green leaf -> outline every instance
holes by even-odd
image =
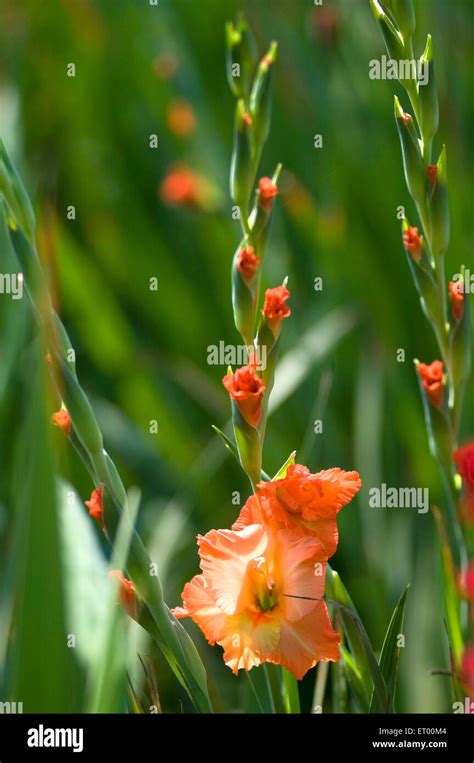
[[[281,666],[282,682],[283,700],[286,713],[293,714],[299,714],[301,711],[298,687],[298,683],[296,679],[288,670]]]
[[[232,454],[240,465],[240,460],[237,448],[235,445],[225,433],[216,426],[212,425],[213,429],[223,442],[225,446]]]
[[[277,472],[271,480],[274,481],[279,479],[283,479],[286,475],[288,467],[295,464],[296,450],[291,453],[287,459]]]
[[[388,708],[388,695],[386,685],[368,636],[352,601],[337,572],[333,571],[328,564],[326,580],[326,589],[332,603],[338,607],[346,636],[358,671],[359,671],[368,707],[373,688],[378,700],[383,708]]]
[[[388,695],[388,707],[385,709],[390,712],[394,712],[394,702],[398,673],[398,668],[400,653],[400,647],[397,646],[397,639],[403,628],[406,600],[409,585],[407,585],[396,606],[393,613],[385,636],[379,661],[379,665],[386,684]],[[371,703],[370,712],[384,712],[385,708],[380,706],[374,693]]]

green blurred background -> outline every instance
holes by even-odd
[[[397,705],[402,712],[451,711],[447,679],[429,673],[448,664],[439,575],[438,547],[433,518],[410,509],[370,509],[368,488],[380,485],[429,487],[432,504],[444,501],[437,466],[430,457],[412,359],[433,360],[437,351],[430,327],[422,315],[402,249],[397,205],[405,205],[410,222],[418,222],[404,183],[392,104],[394,90],[407,102],[397,82],[369,80],[369,61],[386,52],[367,0],[326,0],[321,9],[308,0],[160,0],[157,8],[144,0],[22,0],[0,0],[0,132],[33,197],[39,221],[39,246],[58,308],[76,348],[79,374],[99,416],[107,446],[127,484],[141,489],[140,530],[163,578],[168,604],[177,605],[184,582],[197,572],[196,533],[231,525],[239,508],[231,503],[233,490],[245,501],[249,489],[243,474],[211,430],[212,422],[224,429],[230,410],[221,380],[226,368],[207,365],[207,348],[220,342],[238,343],[231,312],[229,267],[239,235],[228,192],[234,102],[227,85],[224,66],[224,23],[243,9],[264,52],[271,39],[279,40],[279,54],[275,72],[273,122],[259,174],[271,175],[278,160],[285,166],[265,271],[265,286],[273,286],[289,275],[292,316],[284,325],[281,374],[276,386],[265,451],[265,470],[273,474],[294,448],[312,471],[335,466],[360,471],[364,490],[340,515],[340,544],[332,565],[339,570],[361,614],[375,648],[379,649],[393,607],[405,584],[411,581]],[[471,0],[422,0],[417,3],[417,53],[422,53],[427,31],[433,35],[441,114],[439,135],[448,147],[452,234],[447,271],[452,276],[462,262],[473,271],[473,190],[468,174],[473,158],[473,6]],[[11,500],[23,478],[10,468],[14,448],[39,449],[42,443],[16,437],[12,403],[2,418],[1,546],[4,560],[14,546],[17,529],[12,519]],[[189,627],[209,672],[212,696],[218,709],[244,710],[249,685],[223,665],[220,648],[210,649],[192,623]],[[81,709],[84,680],[73,656],[66,667],[45,642],[46,662],[56,667],[57,704],[51,703],[46,670],[36,677],[44,689],[29,702],[32,709]],[[198,176],[202,195],[193,208],[169,205],[159,190],[169,170],[183,164]],[[188,705],[166,665],[137,632],[133,633],[142,654],[153,653],[163,709],[177,711]],[[93,489],[87,474],[55,430],[54,451],[60,471],[85,500]],[[34,622],[24,624],[24,654],[39,671]],[[464,437],[474,433],[472,385],[465,408]],[[312,670],[302,685],[303,708],[308,710],[315,679]],[[147,691],[134,653],[129,666],[138,691]],[[56,570],[46,549],[43,555],[50,577]],[[38,615],[49,622],[48,596]],[[323,420],[323,434],[314,434],[314,420]],[[315,133],[323,136],[323,148],[313,148]],[[158,291],[149,291],[149,278],[158,277]],[[406,363],[395,360],[399,348],[405,349]],[[158,435],[148,431],[152,419],[158,420]],[[317,276],[323,277],[323,291],[313,289]],[[76,77],[66,76],[69,63],[75,63]],[[75,206],[76,219],[66,219],[69,205]],[[158,149],[149,146],[152,134],[158,135]],[[82,529],[91,544],[89,522]]]

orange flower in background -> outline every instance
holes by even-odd
[[[463,656],[461,666],[461,679],[466,689],[470,692],[474,694],[474,643],[466,646]]]
[[[137,620],[137,606],[138,602],[136,589],[134,584],[124,576],[120,570],[112,570],[108,573],[110,577],[118,582],[118,595],[120,604],[130,617]]]
[[[175,165],[168,173],[162,182],[159,191],[161,200],[166,204],[170,206],[181,206],[196,207],[200,205],[202,200],[203,192],[202,180],[192,171],[184,165]]]
[[[290,291],[283,285],[266,290],[262,313],[273,331],[278,330],[281,320],[291,315],[291,309],[286,305],[286,301],[290,296]]]
[[[260,419],[262,398],[265,389],[265,385],[263,381],[256,372],[254,365],[249,364],[238,369],[235,373],[231,372],[224,377],[222,381],[231,398],[235,401],[242,415],[248,423],[255,427]]]
[[[245,248],[241,248],[238,254],[236,264],[237,268],[247,283],[250,283],[254,277],[257,270],[262,260],[254,254],[254,247],[250,246]]]
[[[277,528],[284,528],[299,536],[312,536],[319,544],[327,560],[336,552],[338,538],[336,517],[341,508],[348,504],[361,487],[361,481],[357,472],[348,472],[338,468],[334,468],[311,474],[308,468],[297,463],[288,467],[285,477],[269,482],[260,482],[254,495],[250,496],[233,526],[232,530],[239,530],[251,524],[258,523]]]
[[[452,456],[457,468],[457,471],[462,478],[463,482],[464,495],[463,500],[463,508],[465,511],[464,519],[469,523],[474,521],[474,442],[461,446],[454,452]]]
[[[183,137],[190,135],[195,130],[196,124],[196,118],[193,109],[189,102],[183,99],[175,99],[168,107],[166,113],[166,118],[169,129],[175,135]]]
[[[443,362],[436,360],[430,364],[418,363],[417,370],[426,394],[432,405],[439,408],[442,403],[445,385]]]
[[[417,261],[420,259],[421,251],[423,243],[423,236],[419,236],[418,229],[419,228],[410,226],[403,232],[403,244],[405,248],[409,251],[413,258]]]
[[[463,279],[449,282],[449,294],[451,302],[452,310],[454,316],[457,321],[460,321],[463,315],[464,309],[464,288]]]
[[[70,414],[65,408],[61,408],[56,412],[51,415],[51,420],[54,425],[62,430],[66,436],[70,436],[71,428],[72,424]]]
[[[261,525],[253,524],[239,531],[225,530],[212,530],[204,536],[198,536],[201,574],[194,577],[184,588],[182,596],[184,607],[172,610],[177,618],[190,616],[203,632],[211,645],[217,643],[224,648],[224,662],[237,674],[240,669],[248,670],[265,662],[284,665],[298,680],[319,661],[338,661],[340,637],[332,627],[323,597],[324,593],[326,565],[319,543],[312,537],[299,537],[283,531],[272,532]]]
[[[464,485],[468,492],[474,494],[474,442],[458,448],[453,454],[453,459],[457,467],[457,470],[463,479]]]
[[[260,202],[263,207],[266,208],[270,207],[273,202],[273,198],[278,194],[278,189],[275,183],[268,177],[261,177],[258,184],[259,198]]]
[[[103,491],[103,486],[101,485],[92,491],[90,498],[85,504],[89,511],[90,516],[94,518],[98,523],[102,529],[105,529],[104,519],[103,518],[103,507],[102,503]]]
[[[474,561],[470,560],[464,572],[459,572],[457,581],[458,583],[458,589],[461,596],[474,604]]]

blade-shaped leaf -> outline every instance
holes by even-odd
[[[402,632],[404,619],[406,600],[409,585],[407,585],[396,606],[393,613],[385,636],[379,661],[379,665],[386,684],[388,695],[388,712],[394,712],[394,699],[396,688],[398,673],[398,668],[400,653],[400,648],[397,644],[398,637]],[[371,703],[370,712],[384,712],[384,708],[380,706],[374,693]]]

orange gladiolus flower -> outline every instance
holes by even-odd
[[[250,283],[253,279],[261,261],[261,259],[254,254],[254,247],[250,246],[245,248],[241,248],[237,257],[236,266],[246,282]]]
[[[278,194],[278,189],[275,183],[268,177],[262,177],[259,181],[258,187],[259,193],[259,199],[262,206],[266,208],[270,207],[273,202],[273,198]]]
[[[422,381],[422,385],[431,404],[438,408],[442,403],[445,384],[443,362],[436,360],[430,364],[418,363],[417,370]]]
[[[406,250],[410,252],[411,255],[417,262],[420,258],[423,241],[423,236],[420,236],[418,232],[418,228],[410,226],[403,232],[403,244]]]
[[[261,413],[261,406],[265,385],[263,381],[257,374],[254,365],[249,364],[242,367],[235,372],[227,374],[222,380],[224,385],[231,397],[237,404],[242,415],[248,423],[255,427],[258,423]]]
[[[132,619],[137,619],[137,592],[134,584],[123,575],[121,571],[116,569],[109,572],[109,577],[118,581],[118,590],[119,602],[123,608]]]
[[[71,418],[69,412],[65,408],[61,408],[56,412],[52,414],[51,419],[52,423],[63,431],[66,436],[69,436],[71,429]]]
[[[203,537],[198,537],[201,574],[194,577],[184,588],[182,596],[184,607],[173,610],[176,618],[190,616],[200,628],[211,645],[217,643],[224,648],[224,661],[236,674],[241,669],[248,670],[265,662],[284,665],[298,680],[319,661],[338,661],[340,637],[333,629],[323,600],[326,566],[325,557],[317,540],[310,537],[303,538],[283,531],[272,532],[260,524],[253,524],[239,531],[225,530],[212,530]]]
[[[284,285],[266,290],[265,294],[264,305],[262,311],[263,315],[274,332],[279,328],[281,320],[291,315],[291,310],[286,304],[286,300],[290,297],[290,293]]]
[[[452,310],[454,316],[457,321],[460,321],[463,315],[464,309],[464,286],[462,280],[457,280],[449,282],[449,294],[451,302]]]
[[[470,560],[464,572],[459,572],[457,577],[458,589],[461,596],[474,604],[474,561]]]
[[[297,464],[289,466],[285,477],[271,482],[259,482],[256,493],[248,499],[232,529],[237,530],[254,523],[259,523],[277,528],[287,529],[298,536],[310,536],[317,540],[326,559],[332,556],[337,549],[338,535],[336,519],[337,514],[342,507],[348,504],[361,487],[361,481],[357,472],[349,472],[336,468],[324,470],[312,475],[307,467]]]
[[[463,500],[464,504],[465,514],[464,518],[469,523],[474,522],[474,441],[457,449],[453,454],[453,459],[456,465],[458,472],[463,480],[464,496]]]
[[[470,693],[474,694],[474,643],[466,646],[462,659],[461,668],[461,679],[465,687]]]
[[[102,502],[103,490],[103,486],[101,485],[92,491],[90,498],[85,504],[89,511],[90,516],[94,518],[98,523],[103,530],[105,527],[103,516],[103,507]]]

